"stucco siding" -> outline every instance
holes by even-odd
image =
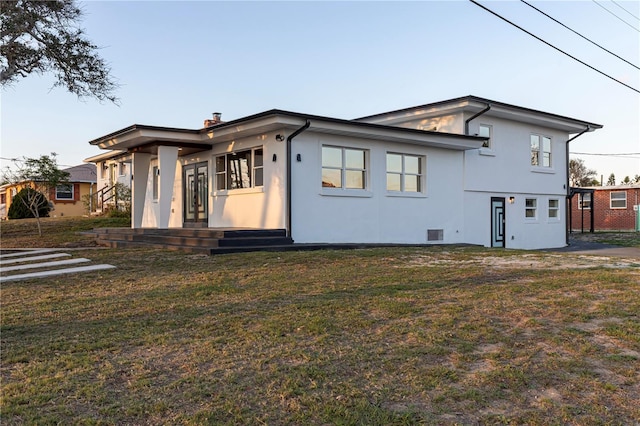
[[[292,233],[295,242],[358,243],[427,243],[427,230],[442,230],[443,239],[431,243],[452,243],[463,242],[462,152],[330,135],[305,133],[294,140],[293,159],[293,198]],[[365,190],[346,190],[322,187],[322,145],[362,149],[367,152],[367,184]],[[426,160],[426,186],[424,194],[410,194],[388,193],[386,183],[386,152],[423,156]]]

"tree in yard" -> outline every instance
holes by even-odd
[[[569,173],[570,185],[574,187],[582,187],[591,185],[595,177],[596,171],[587,168],[582,159],[571,159],[569,163]]]
[[[41,237],[42,233],[40,220],[41,206],[43,194],[48,194],[58,186],[68,184],[69,173],[59,169],[57,165],[55,152],[49,156],[44,155],[37,159],[31,158],[26,158],[21,162],[16,162],[17,168],[14,170],[7,168],[3,173],[2,179],[12,184],[24,188],[20,191],[24,195],[13,200],[17,202],[22,202],[23,206],[31,212],[32,216],[36,218],[38,233]],[[29,190],[24,191],[25,188]]]
[[[84,32],[79,26],[83,11],[75,4],[75,0],[57,0],[49,1],[27,0],[1,0],[0,8],[0,86],[6,87],[32,73],[43,74],[51,71],[56,77],[55,87],[63,87],[80,98],[93,97],[101,101],[106,100],[117,103],[114,93],[118,86],[110,75],[111,70],[106,63],[96,52],[98,47],[86,39]]]
[[[607,186],[614,186],[616,185],[615,174],[613,173],[611,173],[607,181]]]

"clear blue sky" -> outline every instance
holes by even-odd
[[[605,128],[572,141],[571,151],[601,154],[640,153],[640,95],[570,59],[467,1],[363,2],[222,2],[94,1],[82,3],[86,14],[83,23],[89,38],[98,45],[120,84],[120,106],[89,100],[81,101],[61,88],[50,90],[53,80],[48,76],[29,76],[1,93],[1,158],[30,157],[56,152],[61,165],[78,165],[84,158],[103,152],[87,142],[135,123],[197,129],[212,112],[221,112],[225,121],[275,108],[347,119],[468,95],[473,95],[602,124]],[[640,66],[640,1],[543,1],[531,0],[532,4],[589,38],[635,64]],[[500,2],[481,0],[482,4],[604,72],[640,90],[640,72],[575,35],[519,1]],[[640,173],[640,155],[625,157],[575,155],[606,179],[612,171],[618,179]],[[602,7],[626,21],[627,25]],[[2,159],[2,168],[11,163]]]

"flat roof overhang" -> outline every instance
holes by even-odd
[[[175,146],[180,148],[180,156],[210,150],[214,144],[228,142],[245,137],[260,135],[274,131],[295,131],[309,120],[311,124],[308,130],[322,133],[410,144],[456,150],[480,149],[485,139],[480,137],[403,128],[388,125],[360,122],[275,110],[271,110],[262,113],[199,130],[179,129],[140,125],[134,125],[89,142],[103,149],[118,150],[120,155],[124,153],[142,152],[156,154],[158,146]],[[111,153],[87,159],[93,161],[112,158],[115,156]]]
[[[528,123],[561,130],[571,133],[578,133],[588,128],[592,131],[603,127],[602,125],[555,114],[504,103],[474,96],[467,96],[448,100],[374,115],[355,119],[359,122],[382,123],[389,125],[398,125],[406,122],[462,112],[469,117],[483,110],[490,104],[491,108],[485,115]]]

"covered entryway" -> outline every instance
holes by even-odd
[[[208,162],[201,162],[183,166],[184,222],[184,227],[206,227],[208,223]]]
[[[505,247],[505,198],[497,197],[491,197],[491,247]]]

